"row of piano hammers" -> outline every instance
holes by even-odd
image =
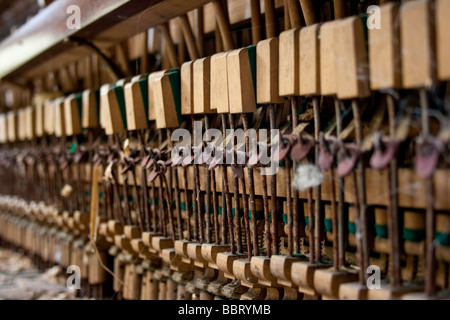
[[[367,30],[362,17],[352,17],[290,30],[253,46],[221,53],[184,64],[180,68],[143,75],[63,98],[49,99],[44,103],[0,116],[1,167],[0,236],[5,245],[22,247],[44,264],[79,265],[85,286],[94,286],[96,298],[105,297],[108,286],[123,299],[348,299],[445,298],[445,290],[449,288],[450,238],[450,206],[448,198],[449,126],[450,35],[445,21],[450,12],[450,2],[416,0],[400,6],[392,2],[381,7],[381,29]],[[260,165],[217,164],[185,158],[173,163],[171,133],[176,128],[192,129],[194,120],[201,121],[204,128],[249,130],[263,128],[280,129],[280,171],[274,176],[261,176]],[[370,290],[368,267],[376,265],[381,271],[382,289]],[[310,185],[304,170],[321,170],[323,183]],[[401,192],[412,192],[414,196],[404,197]]]

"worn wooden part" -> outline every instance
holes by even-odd
[[[282,32],[279,37],[279,94],[282,96],[296,96],[300,94],[299,71],[300,62],[299,57],[299,38],[300,28],[293,29]]]
[[[114,264],[113,269],[115,276],[113,279],[113,290],[116,292],[122,292],[123,288],[123,284],[125,269],[125,264],[121,255],[114,257]]]
[[[54,113],[55,111],[55,107],[54,100],[46,100],[44,104],[44,133],[48,135],[53,135],[55,132],[55,120],[54,122],[55,117]]]
[[[127,238],[131,240],[133,239],[137,239],[141,237],[141,233],[139,228],[135,226],[127,225],[125,225],[124,228],[124,234]]]
[[[191,264],[188,264],[184,263],[181,256],[177,255],[174,248],[166,248],[168,249],[163,249],[161,252],[161,258],[163,263],[169,265],[171,269],[172,270],[180,272],[183,271],[188,271],[192,268]]]
[[[321,25],[320,30],[320,76],[321,94],[325,96],[331,96],[337,94],[337,85],[336,62],[336,50],[335,46],[336,42],[336,31],[342,21],[338,19],[338,21],[327,22]]]
[[[298,287],[300,292],[307,294],[311,296],[316,296],[317,294],[314,285],[314,275],[317,270],[324,269],[328,267],[327,265],[322,265],[312,264],[308,262],[296,262],[292,264],[291,269],[292,275],[291,273],[292,282]]]
[[[246,255],[244,254],[233,254],[230,252],[222,252],[217,255],[217,261],[216,259],[217,265],[219,270],[223,272],[225,276],[226,277],[233,280],[235,279],[235,273],[233,269],[233,264],[235,260],[242,259],[246,257]]]
[[[90,214],[86,213],[82,213],[79,211],[75,211],[74,214],[74,218],[76,223],[82,225],[88,225],[88,224],[90,220]]]
[[[59,98],[54,101],[54,109],[55,135],[57,137],[61,137],[65,135],[66,134],[65,125],[64,99],[63,98]]]
[[[245,113],[252,113],[256,111],[256,100],[248,51],[245,47],[241,49],[235,50],[229,53],[227,58],[228,93],[230,108],[230,113],[236,114]]]
[[[26,138],[26,134],[27,130],[26,125],[26,112],[24,108],[18,110],[18,134],[17,136],[19,141],[24,141]]]
[[[270,266],[270,258],[261,256],[254,256],[251,260],[250,267],[251,271],[254,276],[258,278],[258,282],[263,285],[268,286],[278,286],[277,278],[272,274]]]
[[[4,144],[5,143],[8,141],[8,136],[7,123],[7,119],[6,114],[0,114],[0,143]]]
[[[362,19],[358,17],[349,17],[341,21],[336,29],[334,41],[335,51],[336,72],[337,82],[337,94],[340,99],[346,99],[363,98],[370,95],[369,80],[369,73],[368,60]]]
[[[201,253],[204,259],[209,262],[209,267],[214,269],[218,269],[217,264],[217,257],[218,253],[225,252],[229,252],[231,247],[227,246],[218,245],[210,244],[202,244]]]
[[[45,120],[45,108],[43,103],[38,103],[40,104],[36,104],[35,111],[35,128],[36,136],[38,137],[42,137],[45,133],[44,128]]]
[[[36,126],[35,128],[36,122],[36,116],[35,107],[30,106],[25,109],[26,116],[25,114],[26,121],[25,119],[26,125],[26,139],[28,140],[32,140],[36,138]]]
[[[98,285],[103,283],[107,281],[106,272],[101,265],[106,262],[107,256],[107,252],[100,251],[98,254],[92,253],[89,254],[89,284],[94,285]]]
[[[153,121],[156,120],[156,107],[154,97],[154,93],[156,84],[153,80],[156,78],[160,77],[161,75],[166,73],[166,69],[162,71],[156,72],[150,74],[148,78],[148,97],[149,101],[148,103],[149,111],[148,109],[149,120]]]
[[[325,269],[317,270],[314,274],[314,287],[318,294],[323,296],[329,299],[339,299],[339,288],[341,284],[349,282],[353,282],[358,280],[358,274],[354,272],[350,272],[343,270],[336,270],[332,269]]]
[[[402,298],[402,296],[416,292],[422,291],[423,288],[416,286],[407,286],[409,287],[404,286],[396,288],[392,288],[389,284],[381,284],[380,287],[375,290],[369,290],[367,293],[367,300],[397,300]]]
[[[114,220],[109,220],[107,223],[109,233],[114,236],[117,235],[123,235],[124,230],[124,226],[118,222]]]
[[[151,247],[152,245],[152,241],[153,237],[158,236],[159,236],[159,234],[152,232],[143,232],[142,234],[142,238],[143,242],[146,246]]]
[[[65,127],[65,131],[67,136],[72,136],[81,134],[81,124],[80,113],[78,109],[78,105],[76,95],[69,95],[64,101],[64,113]]]
[[[185,240],[176,240],[174,244],[174,247],[176,254],[186,258],[188,258],[188,254],[187,247],[189,243],[189,241]]]
[[[227,60],[228,52],[224,52],[216,54],[211,57],[211,74],[210,79],[211,83],[210,88],[210,100],[211,98],[210,107],[212,110],[216,109],[218,113],[228,113],[230,109],[228,91],[228,81],[227,64]]]
[[[184,115],[189,115],[194,113],[194,106],[193,102],[194,96],[194,74],[193,69],[194,61],[184,62],[180,69],[181,89],[181,113]]]
[[[96,128],[99,124],[97,104],[95,91],[91,90],[92,89],[88,89],[82,92],[82,98],[82,128]]]
[[[233,263],[233,271],[236,278],[241,281],[241,284],[250,288],[258,288],[262,286],[258,283],[258,279],[251,271],[251,263],[249,260],[245,259],[238,259],[240,260],[235,260]]]
[[[342,300],[367,300],[368,296],[368,291],[369,291],[366,285],[362,285],[358,282],[351,282],[347,283],[344,283],[339,286],[339,299]]]
[[[153,91],[155,106],[156,118],[156,122],[158,129],[169,128],[175,128],[179,126],[178,118],[177,114],[176,107],[169,76],[165,74],[163,74],[151,80],[155,82],[154,93]]]
[[[203,257],[202,252],[202,244],[198,243],[191,242],[187,244],[187,255],[189,259],[193,260],[195,266],[202,268],[206,267],[208,265],[208,261]]]
[[[132,83],[127,83],[124,88],[126,109],[127,119],[127,129],[132,131],[135,130],[142,130],[148,127],[144,104],[140,86],[139,82],[135,81],[130,82]]]
[[[270,269],[272,274],[278,279],[278,283],[286,287],[296,287],[292,282],[292,264],[306,259],[277,255],[273,255],[270,260]]]
[[[401,88],[402,81],[401,76],[400,30],[399,11],[399,4],[392,2],[381,6],[380,16],[382,16],[380,29],[368,29],[369,43],[369,56],[370,78],[370,85],[372,90],[379,90],[397,88]]]
[[[308,26],[318,22],[315,5],[314,4],[315,1],[311,0],[300,0],[300,2],[304,17],[305,17],[305,21]]]
[[[278,66],[279,56],[279,42],[278,38],[271,38],[259,42],[256,47],[257,82],[257,103],[262,104],[268,104],[273,103],[278,104],[283,102],[283,98],[280,97],[278,88],[279,84],[278,78],[279,76]],[[251,74],[247,75],[251,77]]]
[[[196,60],[193,65],[193,104],[194,114],[206,114],[215,112],[211,108],[211,96],[210,98],[211,90],[211,57],[207,57],[202,59]]]
[[[316,24],[311,26],[305,27],[300,31],[300,37],[299,41],[300,49],[300,95],[304,96],[315,95],[320,95],[320,63],[319,30],[320,24]]]
[[[138,272],[138,268],[136,264],[132,263],[125,266],[124,284],[123,293],[123,298],[127,300],[137,300],[140,298],[141,280],[141,276]]]
[[[110,87],[104,90],[102,86],[100,97],[102,110],[101,113],[101,117],[104,117],[105,119],[102,123],[103,127],[104,125],[106,135],[120,134],[125,132],[125,128],[115,90],[111,85]],[[117,83],[117,85],[123,85],[123,83]]]
[[[437,69],[437,73],[439,80],[444,81],[450,80],[450,62],[448,58],[450,55],[450,32],[448,32],[448,18],[450,15],[450,2],[445,0],[436,0],[435,6],[436,20],[436,45]]]
[[[135,239],[131,239],[130,243],[134,254],[139,254],[143,252],[145,247],[145,246],[142,239],[140,238],[133,238]]]
[[[129,239],[124,235],[115,235],[114,238],[114,244],[123,251],[125,251],[129,253],[131,253],[133,249],[132,250],[130,239]]]
[[[157,237],[152,237],[151,247],[155,250],[159,252],[162,252],[162,250],[167,249],[173,248],[173,242],[171,238],[162,237],[160,236],[155,236]]]
[[[430,87],[435,82],[436,78],[434,31],[432,21],[434,18],[431,14],[431,5],[432,1],[426,0],[419,0],[406,3],[400,7],[401,50],[402,72],[403,88],[410,89],[417,88]],[[412,24],[417,27],[411,28]]]

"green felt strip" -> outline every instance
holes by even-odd
[[[252,45],[247,47],[246,48],[248,53],[251,70],[252,77],[254,90],[255,98],[257,97],[257,78],[256,80],[257,75],[256,50],[256,45]],[[257,105],[257,109],[263,107],[263,105]]]
[[[324,224],[326,232],[330,232],[329,233],[333,232],[333,228],[332,219],[324,219]]]
[[[435,232],[435,238],[438,243],[444,246],[450,246],[450,233],[447,233]]]
[[[76,141],[73,141],[69,149],[70,153],[73,154],[75,153],[77,148],[77,144]]]
[[[125,103],[124,90],[123,86],[120,86],[116,84],[113,85],[114,92],[115,90],[116,97],[121,115],[123,124],[126,131],[128,129],[127,126],[126,106]]]
[[[100,89],[96,89],[95,92],[96,107],[97,111],[97,121],[99,124],[100,120]]]
[[[388,227],[385,225],[375,225],[376,236],[380,238],[387,239],[388,237]]]
[[[425,238],[426,233],[425,230],[420,230],[408,229],[404,228],[403,231],[403,238],[408,241],[415,242],[420,242],[424,240]]]
[[[150,206],[151,205],[153,205],[154,204],[153,199],[149,199]],[[159,199],[156,199],[155,203],[157,204],[155,205],[159,205]]]
[[[180,70],[178,69],[172,69],[168,74],[170,81],[173,95],[177,114],[179,124],[183,123],[184,122],[184,118],[182,114],[181,113],[181,87]]]
[[[146,116],[147,120],[149,117],[148,94],[148,75],[145,75],[145,78],[138,81],[140,88],[142,98]]]
[[[351,234],[356,234],[356,224],[353,222],[348,222],[348,229]]]
[[[81,124],[82,118],[82,93],[78,93],[76,96],[76,99],[78,111],[80,122]]]

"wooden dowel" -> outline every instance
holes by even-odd
[[[225,9],[222,5],[220,1],[216,0],[217,1],[213,1],[213,4],[218,24],[223,43],[224,49],[226,51],[232,50],[235,47],[231,35],[231,29],[229,20],[225,11]]]
[[[161,25],[161,27],[162,35],[164,40],[165,50],[169,59],[170,64],[172,68],[178,67],[179,65],[176,49],[174,43],[170,34],[170,30],[169,23],[167,22]]]
[[[300,0],[301,8],[302,9],[306,24],[307,26],[314,24],[318,22],[313,0]]]
[[[288,0],[284,0],[284,29],[285,31],[291,29],[291,24],[289,8]]]
[[[261,28],[262,30],[261,13],[260,0],[250,0],[251,2],[251,10],[252,38],[252,42],[255,46],[258,42],[260,42],[262,38],[261,33],[262,35]]]
[[[204,57],[204,7],[201,7],[196,10],[196,21],[197,41],[197,49],[200,57]]]
[[[341,19],[345,17],[346,17],[345,10],[345,5],[344,0],[334,0],[334,13],[335,19]]]
[[[289,9],[289,13],[291,28],[297,28],[301,26],[301,25],[300,4],[298,0],[287,0],[288,7]]]
[[[180,26],[183,33],[186,44],[191,61],[192,60],[196,60],[200,58],[195,39],[192,29],[187,16],[186,14],[179,16]]]
[[[276,30],[277,30],[276,26],[275,5],[274,0],[264,0],[265,6],[265,15],[266,23],[265,21],[266,29],[266,36],[267,38],[271,38],[276,37]]]

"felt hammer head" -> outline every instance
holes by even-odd
[[[257,103],[261,104],[278,103],[282,103],[283,99],[280,97],[278,88],[279,84],[278,78],[279,76],[278,66],[279,56],[279,42],[278,38],[269,38],[271,39],[264,40],[258,43],[256,48],[257,80]]]
[[[193,84],[194,80],[193,75],[194,77],[193,67],[194,61],[190,61],[183,64],[180,69],[181,93],[181,111],[183,115],[189,115],[193,114],[193,106],[194,88]]]
[[[433,17],[431,13],[431,1],[427,0],[418,0],[404,3],[400,9],[401,51],[402,73],[403,87],[407,89],[421,88],[430,86],[435,82],[436,74],[435,59],[434,30],[432,24]]]
[[[436,29],[437,63],[437,71],[439,80],[444,81],[450,80],[450,34],[448,25],[449,21],[448,21],[450,14],[450,2],[446,0],[436,0],[436,5],[435,9],[436,15]]]
[[[81,128],[80,113],[78,107],[78,103],[75,95],[69,95],[64,101],[64,107],[65,123],[66,135],[71,136],[81,134]]]
[[[26,140],[27,131],[26,124],[26,110],[23,108],[22,108],[18,110],[18,140],[22,141]]]
[[[320,76],[321,94],[325,96],[329,95],[333,95],[337,94],[336,62],[335,51],[335,37],[336,31],[338,27],[342,20],[336,20],[338,21],[327,22],[321,25],[319,32],[320,32]]]
[[[224,52],[213,55],[211,58],[211,76],[210,78],[211,82],[210,91],[211,89],[210,100],[211,98],[210,106],[213,111],[215,108],[218,113],[228,113],[230,109],[229,105],[228,88],[227,61],[227,57],[230,52]]]
[[[124,88],[125,98],[126,113],[127,127],[128,130],[140,130],[148,128],[148,123],[146,114],[144,104],[143,96],[141,91],[141,87],[139,83],[140,77],[134,77],[131,82],[126,84]],[[148,91],[148,85],[146,89]]]
[[[54,113],[55,107],[54,100],[46,100],[44,104],[44,133],[48,135],[50,135],[54,134],[55,126],[54,117],[55,117]]]
[[[44,105],[43,103],[38,103],[35,107],[35,128],[36,136],[38,137],[42,137],[44,134],[44,116],[45,112]]]
[[[249,54],[246,48],[236,50],[232,51],[228,54],[227,59],[228,93],[229,102],[230,108],[230,113],[236,114],[239,113],[252,113],[256,111],[256,100],[251,67]]]
[[[8,140],[9,142],[13,142],[17,140],[18,139],[17,134],[18,136],[18,117],[16,113],[17,112],[11,111],[7,113],[7,120],[8,136]]]
[[[207,57],[205,58],[196,60],[193,65],[194,95],[193,94],[194,112],[196,114],[204,114],[216,112],[211,109],[211,101],[210,96],[211,84],[210,80],[211,76],[210,63],[211,65],[211,57]]]
[[[179,122],[177,110],[177,99],[175,95],[177,93],[172,86],[172,80],[177,81],[177,77],[179,77],[179,72],[171,72],[167,74],[161,74],[153,79],[154,85],[153,90],[155,108],[156,116],[156,123],[158,129],[170,128],[174,128],[179,127],[180,123]]]
[[[299,40],[300,28],[286,30],[280,34],[279,39],[279,94],[282,96],[296,96],[300,94],[299,75],[299,66],[300,62],[299,57]]]
[[[88,89],[82,93],[82,128],[94,128],[98,127],[99,123],[98,115],[98,110],[96,92],[92,90]]]
[[[7,122],[6,114],[0,114],[0,143],[4,144],[5,143],[8,141]]]
[[[398,4],[392,2],[381,6],[380,16],[381,15],[381,29],[369,29],[368,33],[369,37],[370,85],[372,90],[377,90],[397,88],[401,88],[401,73],[400,32],[399,9]]]
[[[58,98],[54,100],[54,114],[55,128],[55,132],[54,132],[57,137],[61,137],[65,135],[66,134],[65,125],[64,98]]]
[[[30,106],[25,109],[26,115],[26,138],[27,140],[31,140],[35,138],[36,137],[36,133],[35,126],[36,122],[35,115],[36,117],[35,108]]]
[[[367,52],[363,26],[363,23],[360,17],[350,17],[343,20],[338,25],[335,31],[334,45],[335,53],[337,88],[337,94],[340,99],[351,99],[368,97],[371,93],[369,87],[369,72]]]
[[[311,26],[305,27],[300,31],[300,38],[299,42],[300,48],[300,95],[304,96],[313,95],[320,95],[320,69],[319,40],[318,36],[319,26],[320,25],[316,24]]]

